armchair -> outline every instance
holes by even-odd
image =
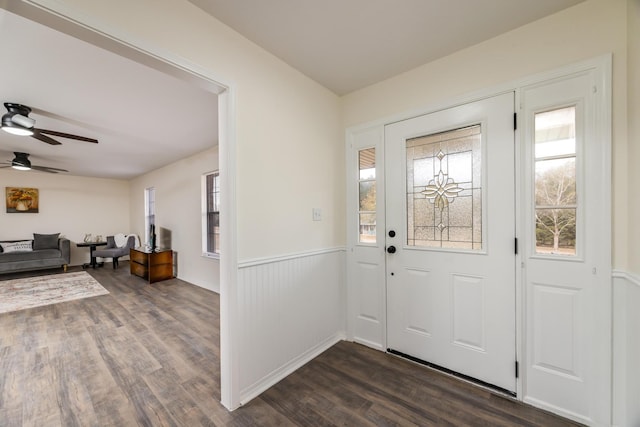
[[[113,269],[116,269],[118,266],[118,258],[124,256],[128,256],[130,252],[130,249],[135,247],[136,237],[135,235],[129,235],[124,246],[118,247],[115,240],[114,236],[107,236],[107,245],[103,248],[98,249],[94,250],[93,255],[96,257],[108,258],[112,258]]]

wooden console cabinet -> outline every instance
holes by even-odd
[[[144,248],[132,248],[130,251],[130,273],[138,276],[146,280],[150,283],[173,278],[173,251],[170,249],[157,249],[153,252]]]

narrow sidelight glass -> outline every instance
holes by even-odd
[[[359,168],[359,243],[376,243],[376,208],[377,210],[376,187],[375,148],[360,150],[358,156]]]

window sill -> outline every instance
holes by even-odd
[[[213,259],[220,259],[220,254],[214,253],[204,252],[203,254],[202,252],[202,257]]]

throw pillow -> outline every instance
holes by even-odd
[[[32,242],[29,240],[25,241],[13,242],[4,243],[6,242],[0,243],[2,247],[4,253],[19,252],[27,252],[32,251]]]
[[[52,249],[58,249],[58,241],[59,233],[51,234],[38,234],[34,233],[33,250]]]

